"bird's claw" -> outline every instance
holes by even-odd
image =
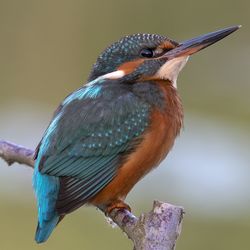
[[[108,216],[111,214],[114,209],[119,210],[129,210],[127,211],[131,212],[131,210],[130,206],[123,202],[124,201],[119,200],[117,201],[115,201],[108,205],[105,209],[105,215]]]

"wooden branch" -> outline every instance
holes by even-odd
[[[116,210],[111,212],[110,216],[115,223],[121,228],[134,243],[134,249],[139,250],[171,250],[175,249],[176,241],[181,231],[181,224],[183,217],[184,213],[184,209],[181,207],[175,206],[167,203],[163,203],[158,201],[154,201],[153,208],[150,212],[146,214],[142,214],[138,219],[132,214],[126,210]]]
[[[27,165],[33,168],[34,164],[33,156],[34,152],[33,150],[25,148],[26,147],[21,146],[2,140],[0,140],[0,157],[6,161],[9,166],[16,162],[18,163]]]
[[[165,203],[154,201],[153,208],[148,214],[143,214],[138,218],[128,211],[126,210],[113,210],[109,216],[133,242],[135,250],[175,250],[176,241],[181,231],[181,225],[184,213],[184,208]],[[2,140],[0,140],[0,157],[6,161],[10,165],[15,162],[27,165],[33,168],[34,166],[34,161],[33,159],[34,151],[18,145]]]

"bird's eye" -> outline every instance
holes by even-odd
[[[142,49],[140,53],[141,56],[144,57],[150,58],[154,56],[154,51],[152,49],[146,48],[148,49]]]

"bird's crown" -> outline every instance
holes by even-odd
[[[117,70],[117,69],[122,67],[123,64],[126,69],[126,63],[133,62],[138,62],[138,64],[135,63],[135,67],[142,63],[145,60],[151,58],[156,58],[160,56],[171,49],[177,47],[178,43],[164,36],[153,34],[132,34],[124,37],[118,41],[114,43],[107,48],[101,53],[93,67],[92,71],[88,80],[92,80],[98,77]]]

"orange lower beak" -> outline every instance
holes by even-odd
[[[238,25],[240,26],[234,26],[220,30],[210,33],[185,41],[181,43],[175,48],[169,51],[162,56],[165,57],[169,60],[178,57],[184,56],[188,56],[193,54],[213,44],[227,36],[239,29],[242,26]]]

